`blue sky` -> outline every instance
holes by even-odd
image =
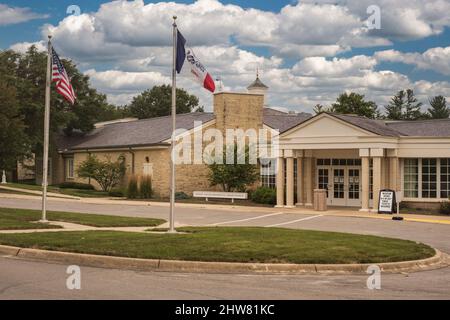
[[[44,1],[0,0],[0,48],[23,51],[28,43],[41,44],[47,29],[54,33],[54,43],[63,56],[74,60],[83,72],[90,76],[93,85],[106,94],[112,103],[124,104],[145,88],[168,81],[170,70],[170,37],[164,38],[170,31],[170,17],[175,11],[178,15],[180,28],[198,55],[214,76],[220,76],[226,89],[240,92],[252,80],[257,66],[261,71],[261,78],[271,88],[268,101],[273,106],[309,112],[316,103],[331,104],[341,91],[355,91],[364,94],[382,107],[396,91],[410,87],[414,89],[419,98],[426,102],[430,96],[440,94],[450,98],[450,3],[437,0],[422,1],[414,0],[345,0],[271,1],[249,0],[220,1],[216,0],[178,1],[174,4],[162,3],[152,6],[157,1],[123,1],[119,2],[97,1],[50,0]],[[369,31],[365,28],[366,8],[375,3],[381,10],[381,29]],[[182,77],[180,84],[199,96],[208,110],[211,104],[210,96]],[[83,15],[79,17],[68,16],[66,9],[73,4],[79,5]]]

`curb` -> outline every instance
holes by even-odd
[[[326,274],[330,275],[335,274],[339,275],[348,274],[366,274],[367,268],[372,265],[377,265],[383,273],[409,273],[435,269],[444,267],[450,265],[450,260],[447,255],[435,249],[436,254],[432,257],[420,260],[374,264],[287,264],[253,263],[213,262],[206,262],[171,260],[147,259],[128,258],[120,257],[73,253],[23,248],[0,245],[0,255],[14,256],[19,258],[69,264],[73,264],[93,267],[128,270],[145,271],[185,272],[200,273],[229,273],[282,274],[302,275],[303,274]]]

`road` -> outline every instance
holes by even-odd
[[[330,276],[306,275],[298,276],[266,275],[190,274],[159,272],[139,272],[85,267],[81,266],[82,282],[82,290],[67,290],[66,285],[67,274],[65,265],[33,261],[27,261],[9,257],[0,257],[0,299],[57,299],[61,298],[78,299],[328,299],[450,299],[450,268],[407,274],[382,275],[382,290],[369,290],[366,286],[367,276],[361,275]],[[310,214],[286,213],[275,209],[271,212],[257,209],[253,213],[246,210],[233,210],[198,208],[181,208],[177,209],[177,223],[185,225],[212,225],[277,226],[289,228],[348,232],[402,238],[426,243],[446,253],[450,253],[450,225],[334,216]],[[55,201],[49,200],[49,210],[55,210],[145,217],[168,218],[168,208],[163,206],[134,206],[90,204],[73,201]],[[8,207],[40,209],[40,200],[23,200],[0,198],[0,207]]]

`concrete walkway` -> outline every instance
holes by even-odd
[[[6,185],[0,184],[0,189],[7,190],[5,191],[10,191],[24,193],[33,195],[42,196],[42,191],[38,190],[33,190],[21,188],[10,187]],[[78,197],[69,195],[67,195],[51,192],[47,192],[47,196],[50,197],[66,199],[79,200],[82,198]]]

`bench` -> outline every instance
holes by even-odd
[[[248,193],[234,192],[220,192],[200,191],[194,191],[193,193],[193,197],[198,198],[205,198],[207,202],[209,198],[230,199],[232,203],[234,203],[234,199],[242,199],[244,200],[248,199]]]

